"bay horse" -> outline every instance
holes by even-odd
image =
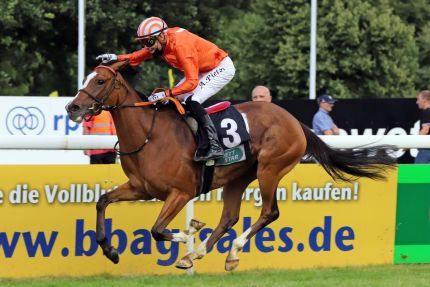
[[[115,263],[119,263],[119,255],[116,249],[107,242],[105,235],[105,209],[111,202],[124,201],[149,200],[155,198],[165,202],[151,230],[151,234],[155,240],[186,242],[189,237],[199,231],[205,223],[192,219],[188,230],[177,233],[170,233],[164,230],[172,220],[199,191],[200,183],[201,163],[193,162],[193,157],[196,146],[194,135],[182,117],[173,109],[161,112],[148,107],[136,107],[135,103],[142,101],[137,92],[129,85],[120,72],[129,62],[119,62],[109,66],[98,66],[86,79],[83,87],[66,107],[70,119],[76,122],[82,122],[86,117],[98,114],[102,109],[110,110],[115,124],[122,154],[120,158],[121,164],[128,181],[100,197],[96,206],[97,211],[96,238],[105,256]],[[258,179],[263,203],[260,216],[252,226],[234,240],[225,263],[225,269],[229,271],[235,269],[239,263],[238,253],[252,236],[279,217],[279,211],[275,194],[280,180],[298,164],[304,155],[313,156],[333,179],[350,181],[358,177],[366,177],[374,179],[383,179],[385,169],[395,165],[394,159],[385,153],[375,153],[373,149],[347,150],[336,150],[329,147],[308,128],[297,120],[287,111],[273,103],[253,102],[245,102],[235,106],[240,113],[245,113],[249,123],[251,157],[245,161],[227,166],[216,167],[211,189],[223,187],[223,211],[218,225],[208,237],[192,252],[186,255],[178,261],[176,267],[186,269],[193,266],[193,260],[202,258],[225,233],[238,221],[242,194],[246,188],[253,180]]]

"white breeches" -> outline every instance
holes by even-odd
[[[199,82],[197,86],[193,91],[183,94],[176,96],[179,100],[184,102],[189,96],[193,95],[193,100],[198,102],[201,104],[221,90],[221,89],[231,81],[235,74],[235,68],[233,63],[230,57],[225,57],[219,64],[219,65],[210,71],[203,73],[199,74]],[[179,85],[184,82],[187,78],[183,78],[177,85]]]

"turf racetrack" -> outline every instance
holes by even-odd
[[[100,287],[119,286],[123,287],[142,286],[148,287],[153,286],[162,287],[166,286],[197,287],[210,287],[214,286],[227,287],[233,286],[244,287],[275,287],[279,286],[294,287],[341,287],[346,286],[359,287],[426,287],[430,286],[430,264],[416,265],[374,266],[355,268],[326,268],[299,270],[259,270],[243,272],[238,271],[230,273],[224,273],[205,275],[196,273],[192,276],[185,275],[139,276],[115,277],[107,275],[93,277],[71,278],[45,278],[18,280],[0,279],[0,286],[21,286],[44,287],[56,286],[67,287]]]

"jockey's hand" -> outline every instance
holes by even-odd
[[[151,94],[148,98],[148,100],[152,102],[156,102],[166,97],[166,95],[164,91],[160,91],[162,92],[158,92]]]
[[[102,54],[96,57],[96,60],[101,60],[102,63],[105,64],[112,62],[116,62],[118,58],[116,54],[111,54],[105,53],[107,54]]]

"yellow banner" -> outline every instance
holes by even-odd
[[[120,252],[120,261],[116,266],[105,257],[95,241],[96,209],[96,201],[101,194],[126,181],[126,178],[119,165],[71,165],[64,166],[0,166],[1,179],[0,184],[0,278],[13,277],[18,278],[40,276],[76,276],[108,273],[117,275],[150,273],[155,274],[184,272],[173,267],[179,255],[187,253],[184,244],[165,242],[155,242],[151,235],[150,230],[156,219],[163,203],[155,202],[114,203],[108,206],[106,213],[106,229],[107,237],[112,239],[113,246],[117,247]],[[182,212],[171,224],[171,228],[184,229],[186,213]]]
[[[95,240],[96,203],[99,196],[127,180],[119,165],[101,166],[92,165],[58,166],[0,166],[0,265],[0,277],[75,276],[109,273],[117,275],[179,273],[184,271],[175,268],[175,263],[186,254],[185,245],[173,242],[157,242],[151,237],[150,230],[158,215],[163,202],[114,203],[108,206],[106,214],[106,235],[120,251],[120,262],[116,266],[103,256]],[[393,254],[397,174],[394,170],[386,182],[359,180],[353,183],[335,182],[317,165],[300,165],[282,180],[277,192],[280,218],[251,239],[239,256],[241,260],[239,270],[262,268],[298,268],[318,266],[342,266],[392,263]],[[245,190],[239,222],[203,259],[195,262],[197,272],[221,272],[232,240],[247,229],[258,219],[262,203],[257,181]],[[196,246],[218,224],[222,210],[222,190],[216,190],[197,198],[195,206],[195,217],[207,224],[196,237]],[[182,211],[176,219],[168,226],[169,230],[176,232],[185,228],[185,211]]]
[[[253,237],[239,254],[240,262],[238,270],[261,268],[309,268],[317,266],[344,266],[378,264],[391,264],[393,260],[393,252],[395,225],[397,171],[389,172],[387,181],[374,181],[367,179],[362,179],[349,183],[333,181],[321,167],[311,164],[298,166],[280,182],[277,192],[280,217]],[[258,182],[254,181],[246,190],[243,197],[240,218],[232,231],[218,242],[216,248],[200,261],[196,261],[195,269],[201,272],[214,272],[223,270],[225,261],[232,239],[246,231],[260,216],[262,202]],[[207,228],[215,228],[221,214],[220,201],[222,197],[222,191],[213,191],[211,195],[200,199],[195,205],[196,219],[208,223]],[[200,231],[198,243],[204,239],[209,230],[205,228]]]

